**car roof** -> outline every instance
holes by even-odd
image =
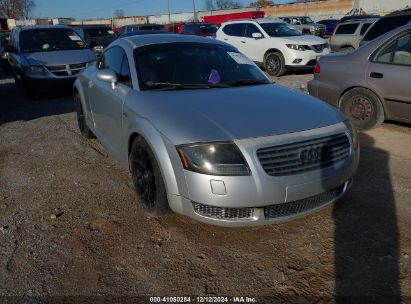
[[[407,9],[395,11],[389,14],[388,14],[382,18],[390,17],[399,16],[405,16],[410,15],[411,17],[411,8],[407,8]]]
[[[176,43],[193,42],[213,44],[227,45],[226,43],[219,41],[219,40],[190,35],[168,34],[149,34],[145,35],[135,36],[126,37],[118,39],[118,41],[125,40],[127,41],[135,48],[141,47],[146,45],[168,43]]]
[[[151,26],[163,26],[165,25],[157,24],[153,24],[147,23],[149,24],[143,23],[145,24],[129,24],[121,26],[122,27],[136,27]]]
[[[259,24],[270,23],[284,23],[284,21],[280,19],[268,18],[257,18],[253,19],[241,19],[231,20],[223,23],[223,24],[227,24],[240,23],[247,21],[248,22],[254,22]]]
[[[375,17],[373,18],[367,18],[355,19],[351,19],[343,21],[338,25],[341,25],[353,23],[361,23],[374,22],[380,18]]]
[[[27,30],[31,30],[40,29],[38,30],[47,29],[64,29],[73,30],[73,28],[69,26],[63,25],[35,25],[31,26],[17,26],[16,29],[23,31]]]

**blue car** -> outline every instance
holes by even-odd
[[[323,20],[316,22],[322,24],[326,26],[326,32],[325,36],[331,36],[333,34],[334,30],[339,23],[341,21],[337,19],[326,19],[328,20]]]

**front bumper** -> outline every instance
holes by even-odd
[[[70,77],[50,77],[46,75],[43,77],[28,75],[24,75],[22,80],[26,87],[39,91],[63,90],[71,88],[76,80],[76,76]]]
[[[169,202],[172,210],[202,222],[215,225],[228,226],[247,226],[277,223],[293,219],[314,212],[331,204],[343,196],[350,187],[352,178],[358,166],[359,151],[351,145],[349,157],[341,164],[304,173],[286,176],[271,176],[264,171],[256,153],[261,148],[269,146],[279,146],[286,143],[296,143],[309,138],[316,138],[348,132],[344,124],[340,123],[332,126],[295,133],[252,139],[239,140],[235,142],[243,154],[252,172],[252,176],[209,176],[188,171],[184,171],[187,193],[180,195],[169,195]],[[211,216],[206,215],[209,211]],[[234,214],[231,218],[229,214]]]
[[[314,67],[319,57],[322,56],[329,54],[330,52],[329,48],[325,48],[320,52],[316,52],[312,50],[299,51],[290,49],[289,53],[285,56],[285,64],[288,69],[309,69]]]

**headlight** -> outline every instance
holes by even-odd
[[[29,67],[25,67],[24,70],[26,73],[39,74],[44,74],[46,73],[46,69],[42,66],[27,66]]]
[[[303,45],[293,44],[286,44],[287,47],[291,49],[301,51],[305,51],[306,49],[307,48]]]
[[[224,143],[220,142],[218,143],[196,144],[177,147],[177,150],[183,164],[184,169],[203,174],[225,176],[246,176],[251,174],[250,170],[242,154],[238,148],[234,143]]]
[[[357,131],[355,127],[352,122],[348,119],[344,121],[344,122],[352,138],[354,149],[357,149],[359,145],[359,136]]]

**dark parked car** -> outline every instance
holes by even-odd
[[[142,32],[153,31],[165,31],[165,27],[163,25],[155,24],[135,24],[131,25],[126,25],[121,27],[119,33],[120,35],[131,32],[137,32],[144,31]]]
[[[215,38],[218,28],[215,24],[211,23],[188,23],[183,26],[181,34],[192,35],[194,35],[206,37],[211,37]]]
[[[411,96],[410,92],[411,76],[411,24],[396,29],[383,35],[353,52],[328,55],[320,57],[315,72],[314,80],[309,82],[308,87],[310,94],[322,99],[343,111],[354,123],[358,128],[367,129],[377,126],[387,119],[411,123]]]
[[[407,9],[394,12],[383,17],[373,24],[365,34],[360,44],[361,45],[365,44],[390,31],[407,24],[411,24],[411,8]]]
[[[335,28],[338,24],[340,21],[336,19],[325,19],[327,20],[322,20],[317,22],[317,23],[322,24],[326,26],[326,31],[325,36],[331,36],[333,33]]]
[[[4,72],[9,72],[8,55],[6,49],[9,39],[9,34],[5,32],[0,32],[0,66],[6,71]]]
[[[111,27],[102,25],[93,25],[89,26],[85,26],[77,27],[75,29],[78,34],[95,53],[101,54],[108,45],[117,38],[115,33]]]
[[[56,25],[54,26],[37,26],[15,27],[12,31],[10,37],[10,42],[7,48],[9,61],[13,75],[17,84],[23,84],[28,94],[31,95],[36,91],[48,91],[52,89],[59,89],[72,87],[78,73],[96,61],[96,55],[89,49],[85,43],[72,28],[66,26]]]

